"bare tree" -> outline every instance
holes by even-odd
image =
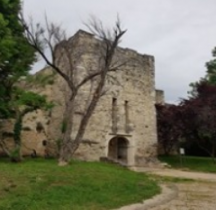
[[[66,165],[70,160],[82,141],[86,128],[99,100],[104,93],[105,84],[110,72],[118,71],[123,64],[124,63],[114,62],[114,58],[115,52],[120,41],[126,30],[122,30],[119,18],[118,17],[115,26],[111,29],[104,28],[103,23],[92,16],[88,24],[86,25],[94,36],[101,40],[100,49],[100,55],[97,61],[98,62],[97,69],[93,69],[88,65],[86,74],[82,75],[81,79],[78,80],[76,76],[77,72],[76,62],[74,63],[71,55],[73,50],[70,43],[70,39],[66,38],[66,34],[58,25],[48,22],[46,17],[46,24],[44,28],[40,24],[34,25],[32,22],[27,25],[23,18],[21,20],[24,26],[26,35],[31,45],[54,71],[62,77],[67,85],[69,92],[69,94],[65,103],[65,109],[63,119],[65,126],[64,132],[62,132],[61,143],[59,154],[59,165]],[[77,99],[81,89],[86,83],[91,83],[93,88],[89,92],[88,102],[82,115],[78,129],[74,131],[74,121],[75,107],[77,103]],[[45,54],[45,49],[50,51],[51,59]],[[76,133],[75,137],[71,137],[72,132]],[[63,63],[67,63],[67,68],[61,64]]]

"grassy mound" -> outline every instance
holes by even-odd
[[[160,192],[160,189],[154,181],[149,179],[145,174],[137,173],[128,170],[114,165],[93,162],[89,163],[85,162],[72,162],[68,167],[58,167],[55,160],[46,160],[38,159],[36,160],[29,160],[25,162],[17,164],[8,163],[1,161],[0,166],[0,209],[27,210],[73,210],[102,210],[115,208],[147,199]]]

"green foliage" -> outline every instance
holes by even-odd
[[[24,30],[19,20],[19,15],[21,8],[20,4],[20,0],[0,0],[0,118],[6,118],[11,117],[10,108],[9,104],[13,99],[12,97],[15,83],[19,80],[20,77],[27,75],[31,67],[31,65],[35,60],[35,55],[34,51],[29,44],[23,33]]]
[[[20,0],[0,0],[0,24],[1,28],[0,32],[2,36],[1,35],[0,48],[0,65],[1,71],[0,76],[0,80],[10,77],[10,81],[13,82],[20,78],[19,77],[27,74],[30,68],[32,63],[35,59],[34,53],[33,49],[29,45],[27,40],[23,34],[24,30],[19,20],[19,15],[21,8],[20,4]]]
[[[11,57],[11,51],[15,46],[15,41],[13,39],[11,31],[7,26],[8,26],[8,21],[4,19],[3,13],[2,15],[0,12],[0,38],[1,36],[0,43],[0,65],[1,63],[0,68],[3,65],[5,65],[5,62],[8,60],[6,59]]]
[[[46,102],[46,97],[30,91],[26,91],[22,89],[15,87],[14,88],[12,98],[14,99],[8,103],[10,107],[10,116],[14,118],[15,120],[13,131],[14,133],[13,137],[15,145],[15,149],[16,149],[20,150],[21,144],[21,134],[23,121],[23,117],[28,113],[40,108],[40,109],[44,109],[48,110],[52,108],[54,104]],[[14,158],[11,153],[11,155],[10,155],[12,159]]]
[[[209,83],[215,85],[216,85],[216,47],[215,47],[212,52],[213,59],[206,63],[207,70],[207,74],[206,78]]]
[[[41,209],[48,210],[57,210],[62,209],[67,210],[103,210],[114,209],[133,203],[140,202],[144,199],[148,199],[161,191],[160,190],[155,181],[151,180],[148,176],[142,173],[135,173],[124,168],[109,164],[89,162],[73,162],[67,167],[56,167],[56,162],[53,160],[44,160],[39,159],[12,165],[4,162],[0,162],[1,173],[0,186],[0,209],[33,210]]]
[[[32,111],[36,109],[43,108],[47,110],[52,108],[53,106],[53,104],[46,101],[46,96],[42,95],[40,95],[36,93],[30,91],[26,91],[22,89],[18,88],[17,87],[15,91],[14,89],[14,99],[15,100],[11,101],[10,105],[16,107],[25,107],[30,108],[31,106]]]
[[[197,88],[201,83],[206,82],[211,85],[216,85],[216,46],[212,51],[212,53],[213,59],[207,62],[206,65],[207,71],[206,69],[206,74],[202,79],[201,77],[199,81],[190,83],[191,90],[189,91],[188,92],[189,96],[192,97],[196,97],[197,95]]]
[[[193,82],[189,84],[189,86],[191,89],[191,90],[187,92],[190,98],[192,97],[192,98],[197,96],[197,87],[199,83],[200,82]]]
[[[28,41],[24,35],[24,29],[21,23],[20,24],[19,14],[21,10],[20,0],[0,0],[0,119],[5,118],[15,118],[14,131],[14,141],[16,145],[16,149],[20,149],[21,142],[21,138],[22,122],[23,118],[27,113],[35,110],[40,108],[43,109],[51,109],[53,106],[53,104],[47,102],[45,96],[42,96],[36,93],[19,88],[17,82],[19,82],[21,78],[28,75],[32,64],[35,60],[35,53],[33,49],[29,44]],[[46,78],[41,81],[46,81]]]
[[[13,160],[17,160],[18,159],[20,154],[20,150],[19,147],[16,147],[10,154],[11,156],[9,157]]]
[[[3,97],[1,97],[1,93],[0,94],[0,119],[5,118],[9,118],[9,117],[11,113],[10,114],[10,109],[7,102],[6,104]],[[0,91],[1,92],[1,89]]]
[[[22,116],[20,116],[22,115],[18,116],[18,120],[17,118],[14,126],[14,141],[16,144],[17,145],[21,146],[20,145],[21,141],[20,136],[21,138],[22,123]]]
[[[33,85],[39,85],[43,87],[47,86],[45,85],[50,85],[54,84],[54,79],[55,73],[53,73],[48,75],[42,74],[28,75],[26,78],[26,82]]]

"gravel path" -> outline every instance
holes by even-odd
[[[162,193],[149,200],[145,201],[142,203],[132,205],[120,208],[119,210],[216,210],[216,174],[205,173],[184,171],[171,169],[155,169],[137,168],[136,171],[141,172],[145,172],[151,174],[162,176],[176,177],[181,178],[193,179],[194,181],[190,182],[174,183],[170,186],[166,185],[162,185]]]
[[[138,169],[134,169],[138,172],[144,172],[157,175],[164,176],[174,177],[181,178],[193,179],[198,180],[207,181],[216,182],[216,174],[212,173],[208,173],[196,172],[187,171],[172,169],[155,169],[137,168]],[[216,208],[214,209],[216,210]]]
[[[166,203],[167,204],[160,204],[156,206],[153,208],[148,208],[146,209],[153,210],[216,210],[216,192],[215,194],[216,188],[216,183],[215,183],[194,182],[196,183],[186,183],[176,184],[176,185],[178,189],[178,196],[171,201]],[[142,210],[142,208],[139,209]],[[145,209],[144,207],[143,210]]]

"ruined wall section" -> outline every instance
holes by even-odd
[[[29,113],[25,116],[23,120],[22,143],[22,153],[25,155],[31,155],[34,149],[38,156],[39,155],[41,156],[52,155],[51,156],[56,154],[56,149],[54,145],[56,145],[55,133],[50,132],[50,128],[53,128],[53,125],[55,125],[55,130],[59,131],[59,124],[56,124],[56,118],[57,120],[62,117],[61,110],[62,112],[62,107],[57,98],[62,97],[62,86],[59,82],[60,78],[50,67],[46,67],[34,75],[33,76],[33,82],[24,82],[24,88],[40,94],[45,95],[48,101],[54,103],[54,107],[52,111],[39,110]],[[59,117],[53,118],[52,116],[53,111]],[[47,82],[41,83],[40,79],[47,80]],[[54,139],[55,143],[52,143]]]
[[[155,101],[156,99],[156,104],[160,104],[164,105],[165,103],[164,91],[162,90],[157,89],[155,90],[156,92],[156,96]]]
[[[23,123],[21,137],[22,142],[21,143],[22,147],[21,148],[21,152],[24,156],[34,154],[41,156],[45,156],[47,152],[47,143],[49,142],[48,131],[49,126],[50,122],[50,113],[42,110],[36,110],[32,112],[25,115],[23,119]],[[29,79],[22,80],[19,85],[23,88],[40,94],[42,95],[46,95],[49,102],[53,99],[53,89],[55,88],[54,81],[57,78],[49,68],[45,68],[33,76]],[[10,133],[12,135],[9,137],[7,137],[6,141],[9,147],[11,152],[14,150],[13,133],[13,128],[14,120],[8,120],[8,122],[3,124],[8,125],[5,129],[1,129],[2,132]],[[42,82],[41,78],[45,78],[46,76],[50,76],[47,84],[43,84],[44,80]],[[4,153],[0,147],[0,154]]]

